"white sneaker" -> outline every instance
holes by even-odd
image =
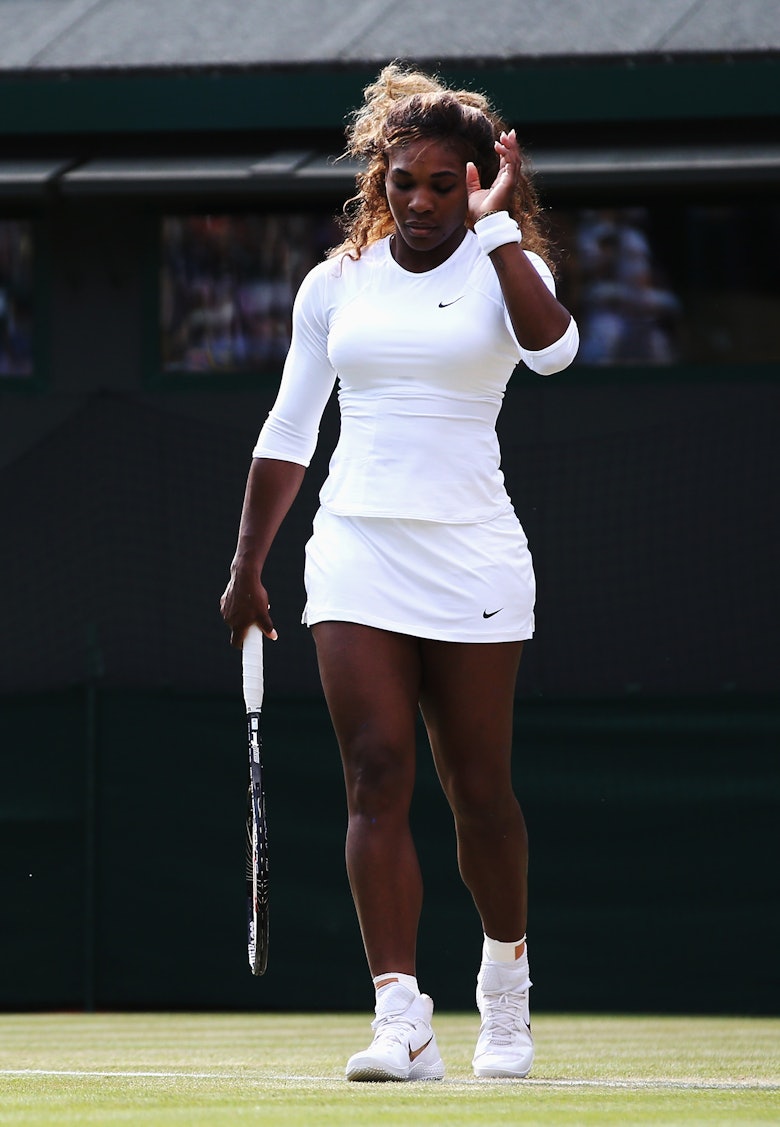
[[[353,1081],[410,1081],[443,1079],[444,1067],[431,1026],[433,1003],[430,997],[424,994],[419,996],[400,983],[383,989],[377,995],[376,1017],[372,1024],[374,1039],[369,1048],[352,1056],[346,1065],[346,1079]]]
[[[477,980],[476,999],[482,1021],[472,1064],[475,1076],[485,1078],[523,1078],[530,1072],[534,1054],[530,1023],[528,994],[531,985],[526,957],[518,961],[521,965],[483,960]]]

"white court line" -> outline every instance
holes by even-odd
[[[221,1073],[215,1072],[118,1070],[56,1070],[27,1068],[23,1069],[0,1069],[0,1077],[103,1078],[127,1078],[232,1081],[246,1082],[257,1081],[284,1083],[313,1083],[342,1084],[343,1077],[336,1076],[256,1074],[250,1071]],[[758,1080],[706,1081],[621,1079],[564,1079],[527,1078],[523,1080],[495,1080],[496,1084],[568,1089],[573,1088],[598,1088],[636,1090],[727,1091],[780,1091],[780,1082]],[[492,1081],[474,1078],[446,1079],[440,1083],[446,1087],[481,1087]]]
[[[224,1073],[177,1071],[107,1070],[57,1070],[28,1068],[26,1069],[0,1069],[0,1077],[32,1077],[99,1078],[113,1077],[124,1078],[195,1079],[236,1080],[247,1077],[245,1073]]]

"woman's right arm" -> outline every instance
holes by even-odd
[[[241,649],[246,631],[250,625],[257,623],[267,637],[276,640],[276,634],[269,611],[268,596],[262,581],[262,569],[276,534],[298,492],[305,473],[305,467],[298,463],[255,456],[249,469],[235,554],[230,569],[230,579],[220,601],[222,617],[231,629],[230,644]]]
[[[321,417],[334,386],[336,374],[327,356],[328,319],[324,299],[330,265],[324,263],[309,273],[298,291],[293,308],[293,334],[276,400],[259,436],[247,481],[236,550],[230,569],[230,579],[220,603],[223,618],[231,630],[231,645],[241,648],[247,628],[256,622],[269,639],[277,639],[268,609],[269,601],[262,579],[262,570],[268,553],[281,524],[297,494],[316,446]]]

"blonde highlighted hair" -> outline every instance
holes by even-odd
[[[422,138],[456,142],[464,153],[464,161],[471,161],[476,165],[483,187],[490,187],[498,171],[499,160],[493,144],[508,127],[483,94],[465,90],[451,89],[436,77],[394,62],[383,68],[376,80],[365,88],[363,105],[353,112],[346,133],[346,156],[361,161],[363,166],[356,179],[358,192],[345,203],[340,221],[346,237],[341,244],[330,251],[329,257],[347,255],[357,260],[366,247],[393,232],[394,224],[386,198],[385,183],[389,150]],[[522,227],[524,247],[544,256],[548,248],[541,224],[539,203],[529,175],[523,167],[509,211]]]

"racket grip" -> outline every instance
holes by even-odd
[[[243,688],[244,698],[247,712],[259,712],[262,708],[264,692],[263,659],[263,634],[258,626],[253,625],[248,628],[244,639],[242,653]]]

